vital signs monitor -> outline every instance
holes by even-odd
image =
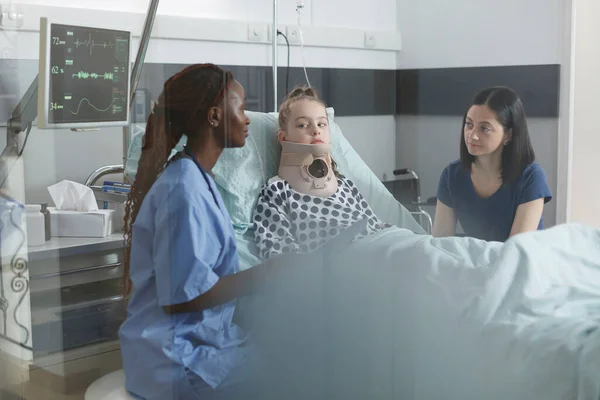
[[[50,21],[46,18],[41,18],[40,27],[40,50],[38,84],[38,128],[93,128],[107,126],[125,126],[129,123],[130,101],[130,60],[131,32],[125,31],[59,24]]]

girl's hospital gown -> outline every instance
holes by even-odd
[[[255,235],[255,240],[262,258],[266,259],[279,254],[305,252],[318,249],[345,230],[359,221],[366,219],[368,223],[366,231],[358,235],[355,240],[391,227],[378,218],[352,181],[342,176],[338,177],[338,190],[326,199],[300,193],[291,188],[288,182],[278,176],[276,176],[263,186],[253,216]]]
[[[130,274],[134,289],[128,308],[127,318],[119,331],[127,390],[139,399],[213,399],[219,393],[226,398],[232,395],[229,391],[247,378],[242,375],[249,370],[245,365],[251,354],[251,348],[245,345],[246,337],[242,329],[232,322],[235,306],[233,301],[207,310],[189,313],[167,314],[162,307],[187,302],[208,291],[223,276],[237,272],[239,263],[234,234],[230,219],[214,182],[192,155],[172,161],[159,177],[146,196],[133,227]]]

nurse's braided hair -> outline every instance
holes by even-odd
[[[222,102],[231,83],[234,79],[231,73],[225,71],[213,64],[195,64],[184,69],[167,80],[155,106],[147,122],[141,154],[136,175],[126,202],[124,222],[124,266],[122,288],[124,297],[130,293],[132,288],[130,277],[130,263],[132,228],[144,199],[146,195],[166,165],[169,156],[184,134],[188,135],[198,135],[206,121],[206,117],[211,107],[217,106]]]
[[[304,100],[314,101],[320,104],[326,109],[326,104],[319,96],[316,90],[310,87],[302,86],[298,86],[291,91],[281,104],[279,108],[279,115],[278,119],[279,129],[283,131],[287,130],[287,124],[291,111],[292,104]],[[331,158],[332,167],[335,175],[337,177],[341,176],[338,171],[336,162]]]

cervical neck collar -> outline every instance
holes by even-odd
[[[282,141],[282,154],[278,173],[280,177],[286,180],[294,190],[300,193],[325,198],[330,196],[337,191],[338,183],[332,167],[329,155],[331,151],[331,144],[302,144]]]

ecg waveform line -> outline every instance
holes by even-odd
[[[92,54],[94,46],[95,47],[112,48],[116,45],[114,43],[110,42],[107,44],[106,42],[100,43],[95,43],[92,39],[92,35],[90,32],[88,40],[81,41],[78,37],[74,43],[76,47],[77,48],[81,47],[79,46],[89,47],[90,51],[90,57]]]
[[[112,73],[107,73],[109,72],[102,74],[90,73],[82,71],[79,72],[71,75],[73,78],[84,79],[96,79],[113,80],[114,78],[114,74]]]
[[[71,111],[73,115],[78,115],[82,104],[84,101],[88,103],[91,107],[100,112],[105,112],[109,110],[113,105],[113,104],[115,101],[115,99],[113,99],[113,100],[108,107],[104,109],[100,109],[95,106],[86,98],[82,98],[81,101],[80,101],[76,111]]]

